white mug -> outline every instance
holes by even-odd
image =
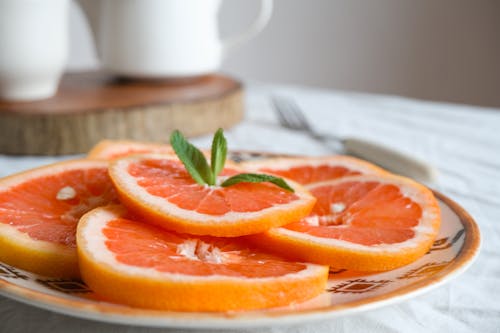
[[[48,98],[56,93],[59,81],[65,67],[68,53],[68,29],[67,24],[68,20],[69,0],[0,0],[0,98],[15,101],[25,101]]]
[[[217,15],[222,0],[102,0],[98,2],[90,0],[78,0],[88,17],[93,32],[97,50],[103,68],[120,76],[151,79],[162,78],[183,78],[203,75],[214,72],[219,68],[223,56],[235,45],[252,37],[262,30],[269,20],[272,12],[272,0],[261,0],[260,14],[247,31],[239,36],[223,41],[219,39]]]

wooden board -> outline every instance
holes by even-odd
[[[17,103],[0,100],[0,153],[50,155],[84,153],[101,139],[133,139],[137,140],[167,142],[171,131],[178,128],[188,136],[192,136],[211,133],[220,127],[226,128],[234,125],[243,118],[243,91],[241,83],[229,77],[220,75],[212,75],[184,81],[134,81],[117,79],[99,72],[67,74],[62,80],[57,95],[51,98],[34,102]]]

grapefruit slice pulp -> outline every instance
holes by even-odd
[[[83,160],[76,160],[53,164],[7,177],[0,180],[0,261],[16,266],[23,269],[44,275],[62,277],[78,277],[79,273],[77,260],[75,239],[78,220],[85,213],[91,209],[117,200],[117,196],[108,175],[106,162]]]
[[[366,175],[341,178],[336,180],[313,184],[308,187],[311,192],[318,200],[311,213],[308,217],[279,228],[274,228],[260,235],[250,236],[252,241],[264,248],[281,253],[295,260],[301,260],[330,265],[334,267],[362,271],[378,271],[394,269],[409,263],[424,255],[429,249],[438,233],[440,224],[440,212],[438,204],[431,191],[418,183],[402,177],[385,175]]]
[[[315,201],[308,191],[295,182],[289,181],[289,185],[295,190],[294,194],[271,183],[241,183],[226,187],[202,185],[196,184],[177,157],[157,155],[136,155],[111,161],[109,172],[124,205],[146,221],[168,229],[191,234],[231,237],[259,233],[274,227],[283,225],[308,215]],[[222,171],[220,179],[244,172],[230,166]]]
[[[328,267],[311,264],[290,262],[251,247],[240,239],[201,237],[171,232],[148,224],[137,222],[125,210],[122,206],[111,206],[96,209],[84,215],[78,227],[78,251],[83,280],[97,293],[109,301],[136,307],[166,310],[187,311],[220,311],[257,309],[284,305],[305,300],[320,294],[325,287],[328,275]]]

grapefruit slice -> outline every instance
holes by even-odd
[[[53,164],[7,177],[0,180],[0,261],[30,271],[47,276],[68,277],[79,277],[75,240],[77,223],[80,217],[89,210],[98,206],[117,200],[117,196],[107,172],[107,162],[84,160],[75,160]]]
[[[193,234],[231,237],[259,233],[274,227],[284,225],[308,215],[316,200],[307,190],[297,183],[290,181],[289,185],[294,189],[294,194],[270,183],[241,183],[227,187],[200,185],[193,180],[183,165],[176,157],[156,155],[136,155],[112,161],[108,170],[124,205],[146,221],[170,230]],[[222,171],[217,183],[225,178],[243,172],[230,165]]]
[[[165,310],[186,311],[218,311],[255,309],[279,306],[302,301],[314,297],[324,290],[328,275],[328,267],[311,264],[290,262],[251,247],[238,239],[207,237],[199,237],[167,231],[148,224],[136,222],[125,210],[122,206],[109,206],[95,209],[83,216],[78,226],[77,237],[79,260],[83,279],[90,288],[106,300],[135,307]]]
[[[304,185],[335,179],[342,177],[366,174],[387,174],[386,171],[368,162],[353,157],[337,155],[336,156],[314,157],[292,157],[274,158],[252,161],[241,163],[242,167],[251,171],[258,171],[273,174],[293,180]]]
[[[89,151],[86,158],[93,159],[102,159],[109,160],[135,154],[155,153],[166,154],[173,153],[173,150],[169,144],[164,144],[149,142],[144,142],[128,140],[102,140]]]
[[[363,271],[380,271],[394,269],[416,260],[428,251],[438,233],[440,224],[440,210],[437,201],[430,190],[411,180],[397,176],[365,175],[341,178],[341,179],[314,184],[308,187],[311,192],[318,200],[311,214],[306,218],[279,228],[272,229],[263,234],[252,236],[252,241],[265,248],[282,253],[296,260],[301,260],[330,265],[335,267]]]

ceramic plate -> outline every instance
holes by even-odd
[[[442,226],[436,241],[428,253],[414,263],[395,270],[374,274],[357,273],[341,269],[331,269],[327,288],[321,295],[304,303],[269,310],[215,313],[191,313],[156,311],[140,309],[103,302],[98,300],[90,289],[81,281],[49,278],[24,271],[0,262],[0,293],[5,296],[34,306],[73,316],[106,322],[157,327],[202,328],[236,328],[290,324],[324,319],[368,310],[402,301],[426,292],[443,284],[466,270],[479,252],[480,238],[478,227],[470,215],[456,203],[439,193],[435,192],[440,204],[442,213]],[[257,154],[238,153],[232,156],[237,160],[261,157]]]

